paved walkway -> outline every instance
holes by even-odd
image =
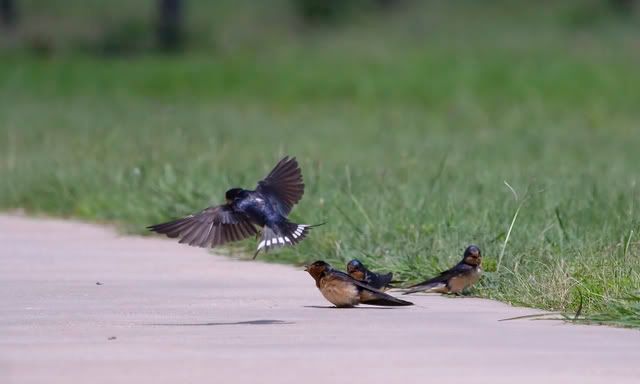
[[[294,267],[228,259],[164,239],[121,236],[109,229],[75,222],[0,215],[0,383],[234,383],[468,383],[640,383],[640,331],[594,326],[576,326],[553,321],[520,320],[500,323],[498,319],[538,312],[480,299],[450,299],[437,296],[412,296],[415,307],[389,309],[369,307],[341,310],[329,309],[308,274]]]

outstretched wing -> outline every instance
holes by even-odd
[[[242,215],[235,212],[227,205],[220,205],[218,206],[210,207],[202,211],[177,220],[150,226],[147,228],[153,231],[164,234],[171,238],[180,238],[180,243],[186,243],[191,246],[208,247],[214,247],[228,242],[241,240],[256,235],[257,231],[255,227]]]
[[[283,216],[287,216],[293,207],[302,197],[304,193],[304,185],[301,171],[295,157],[290,158],[286,155],[264,179],[259,182],[256,190],[271,199]]]

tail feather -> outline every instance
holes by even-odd
[[[362,291],[360,295],[360,303],[368,305],[391,306],[409,306],[414,304],[411,302],[399,299],[387,294],[382,292],[370,291]]]
[[[307,235],[309,231],[309,225],[291,223],[287,222],[284,227],[283,231],[292,242],[296,244],[303,240]]]
[[[439,290],[446,289],[446,283],[440,282],[434,282],[432,283],[416,285],[411,287],[403,293],[403,295],[415,293],[420,292],[438,292]]]
[[[255,259],[259,252],[264,249],[265,252],[272,248],[280,247],[297,244],[303,240],[308,234],[310,229],[323,224],[311,225],[294,223],[286,221],[285,223],[275,227],[264,226],[263,229],[261,238],[253,258]]]
[[[391,300],[387,298],[378,298],[380,299],[375,299],[361,302],[361,304],[369,305],[386,306],[408,306],[415,305],[412,303],[404,300],[398,299],[393,298],[393,300]]]

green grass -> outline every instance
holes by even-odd
[[[567,6],[532,15],[520,9],[496,7],[479,9],[441,6],[434,13],[400,12],[383,24],[375,16],[345,27],[299,36],[279,26],[253,39],[230,33],[230,47],[211,52],[195,48],[182,57],[143,55],[109,59],[65,51],[44,59],[14,50],[0,62],[0,207],[122,224],[122,229],[142,234],[146,225],[183,215],[220,201],[228,186],[252,187],[285,153],[299,157],[307,186],[304,198],[292,213],[292,220],[308,223],[328,221],[298,247],[267,255],[268,260],[296,263],[324,259],[340,266],[355,256],[374,268],[388,269],[413,282],[455,264],[466,244],[475,243],[482,247],[487,273],[473,293],[511,303],[574,313],[582,299],[585,320],[638,327],[637,293],[640,288],[639,152],[640,56],[632,48],[636,25],[614,19],[592,20]],[[224,251],[239,255],[256,246],[252,240]]]
[[[609,303],[607,310],[590,314],[579,320],[580,322],[602,324],[613,325],[623,327],[640,327],[640,295],[636,294],[632,294],[621,299]]]

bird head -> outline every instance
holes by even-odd
[[[241,188],[233,188],[226,191],[225,196],[227,203],[231,203],[232,202],[236,199],[242,197],[244,190]]]
[[[474,245],[470,245],[465,249],[463,257],[463,263],[475,266],[479,266],[481,263],[481,257],[482,259],[480,248]]]
[[[350,274],[354,272],[364,272],[365,268],[363,264],[357,259],[353,259],[347,263],[347,272]]]
[[[306,266],[305,267],[305,271],[306,271],[317,281],[327,270],[331,269],[331,266],[327,263],[323,261],[317,261],[313,263]]]

